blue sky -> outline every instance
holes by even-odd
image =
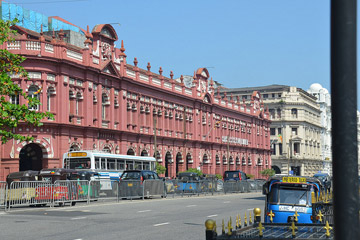
[[[178,1],[164,0],[55,0],[9,0],[5,2],[14,3],[49,16],[59,16],[85,29],[88,24],[91,30],[96,24],[111,23],[118,23],[113,25],[120,40],[124,40],[128,62],[133,65],[133,58],[137,57],[140,67],[146,69],[147,62],[151,63],[152,71],[157,72],[160,66],[165,70],[163,74],[169,76],[172,69],[175,78],[185,75],[193,75],[194,70],[201,67],[207,67],[211,76],[215,80],[230,88],[248,87],[275,84],[281,84],[295,86],[307,90],[312,83],[319,83],[330,91],[330,0],[184,0]],[[120,47],[120,42],[116,45]]]

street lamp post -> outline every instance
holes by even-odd
[[[289,151],[288,166],[288,175],[290,175],[290,160],[292,160],[292,138],[290,135],[289,144]]]

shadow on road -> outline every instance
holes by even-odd
[[[259,197],[252,197],[242,198],[244,199],[257,200],[265,200],[265,196],[261,196]]]

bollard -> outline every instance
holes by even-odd
[[[206,240],[215,240],[216,235],[214,231],[215,223],[215,221],[210,219],[209,219],[205,221],[206,233]]]
[[[261,209],[259,208],[254,208],[253,213],[254,211],[254,224],[258,225],[261,221]]]

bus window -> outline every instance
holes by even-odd
[[[101,169],[106,169],[106,158],[102,158],[100,159],[101,161]]]
[[[151,162],[153,163],[150,163],[150,169],[151,171],[155,171],[156,167],[156,166],[155,162]]]
[[[143,170],[151,170],[150,167],[150,163],[148,162],[143,162]]]
[[[115,170],[115,159],[107,159],[107,169],[111,170]]]
[[[124,160],[117,160],[117,170],[125,170],[125,164]]]
[[[134,162],[131,160],[127,160],[126,163],[126,170],[134,170]]]
[[[136,161],[135,162],[135,170],[143,170],[142,167],[142,162]]]
[[[69,168],[67,164],[67,168],[74,169],[90,169],[91,165],[90,162],[90,158],[74,158],[70,159],[70,166]]]
[[[100,169],[100,160],[97,156],[95,159],[95,169]]]

